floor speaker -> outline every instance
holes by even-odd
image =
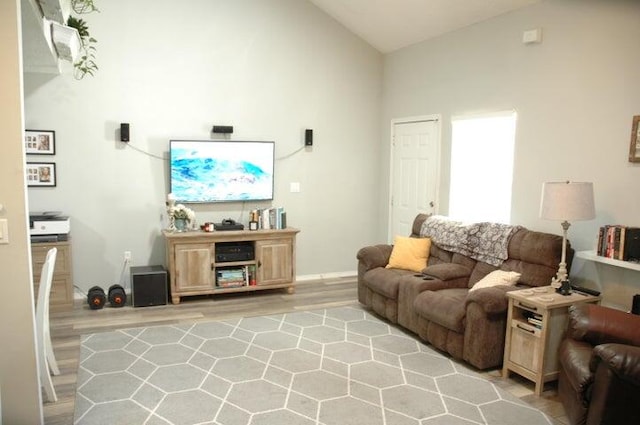
[[[135,266],[130,268],[132,303],[133,307],[140,307],[160,305],[166,305],[168,298],[168,288],[167,273],[163,266]]]

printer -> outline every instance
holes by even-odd
[[[61,212],[55,211],[49,211],[45,212],[40,212],[30,213],[29,217],[31,242],[49,242],[68,241],[70,230],[70,220],[68,216],[64,216]]]

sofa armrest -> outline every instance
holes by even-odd
[[[522,288],[506,285],[500,285],[498,286],[483,288],[472,291],[470,291],[466,299],[466,304],[467,306],[472,303],[476,303],[481,306],[482,310],[487,314],[492,314],[490,315],[506,313],[508,306],[507,292],[514,290],[522,289]]]
[[[465,301],[465,310],[464,351],[462,358],[481,370],[502,365],[503,361],[507,317],[508,299],[506,295],[509,290],[520,289],[502,285],[493,287],[483,288],[468,292]]]
[[[602,344],[597,346],[593,349],[593,353],[590,364],[590,368],[594,373],[600,363],[605,363],[618,377],[635,385],[640,387],[640,347],[622,344],[615,344]]]
[[[360,249],[357,254],[357,259],[364,268],[366,270],[370,270],[379,267],[385,267],[388,263],[393,247],[392,245],[379,244],[365,247]]]
[[[560,368],[565,371],[564,376],[569,385],[575,393],[579,395],[582,405],[588,405],[590,394],[589,389],[593,382],[594,376],[590,369],[590,361],[593,351],[593,347],[588,343],[581,341],[577,341],[570,338],[565,338],[562,341],[558,350],[558,360],[560,364]]]

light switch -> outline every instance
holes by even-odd
[[[291,182],[290,185],[290,192],[295,193],[301,192],[300,191],[300,183],[298,182]]]
[[[8,232],[8,220],[6,219],[0,219],[0,244],[7,244],[9,243]]]
[[[541,43],[542,41],[542,32],[541,28],[538,28],[529,30],[523,32],[523,36],[522,41],[524,44]]]

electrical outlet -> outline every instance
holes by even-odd
[[[130,261],[131,259],[131,251],[124,251],[124,260],[126,261]]]

